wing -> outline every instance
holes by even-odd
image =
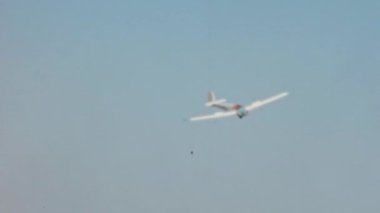
[[[219,112],[209,115],[202,116],[190,118],[190,121],[195,121],[210,120],[223,118],[232,116],[236,115],[237,112],[235,111],[229,111],[227,112]]]
[[[277,95],[271,97],[264,100],[262,100],[256,101],[249,105],[245,107],[247,109],[245,110],[251,111],[261,107],[267,104],[271,103],[287,96],[289,94],[286,92],[284,92]]]

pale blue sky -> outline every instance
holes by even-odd
[[[200,1],[47,1],[3,0],[0,5],[0,212],[8,213],[21,212],[69,212],[73,213],[122,212],[190,213],[215,212],[283,212],[293,213],[316,212],[380,212],[380,206],[380,83],[380,1],[374,1]],[[243,104],[284,91],[289,91],[291,96],[242,120],[232,119],[202,123],[186,123],[182,118],[212,112],[202,107],[208,90],[214,90],[217,95]]]

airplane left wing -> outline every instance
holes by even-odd
[[[248,111],[252,111],[253,110],[261,107],[267,104],[271,103],[287,96],[288,94],[288,92],[284,92],[279,94],[263,100],[256,101],[249,105],[245,107]]]
[[[210,120],[223,118],[236,115],[237,112],[235,111],[229,111],[225,112],[219,112],[209,115],[201,116],[197,117],[193,117],[188,120],[192,121],[195,121]]]

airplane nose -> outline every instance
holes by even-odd
[[[247,110],[244,108],[240,108],[237,113],[237,114],[239,118],[243,118],[244,116],[248,115],[248,110]]]

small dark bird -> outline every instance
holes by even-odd
[[[192,151],[191,149],[190,154],[193,155],[194,153],[193,149]]]

